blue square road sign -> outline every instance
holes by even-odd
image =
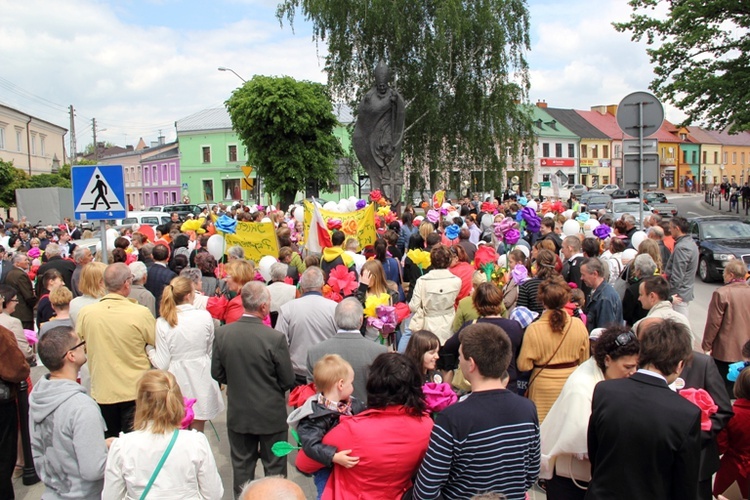
[[[126,218],[127,208],[125,200],[124,169],[122,165],[98,165],[94,166],[82,165],[80,166],[73,166],[71,175],[73,192],[73,201],[75,218],[79,220],[101,220]]]

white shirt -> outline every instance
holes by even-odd
[[[222,498],[224,488],[209,443],[203,433],[182,430],[179,434],[169,456],[154,482],[147,496],[151,499],[195,499],[218,500]],[[136,431],[126,434],[121,434],[112,444],[108,454],[102,500],[138,500],[168,445],[172,437],[172,432],[165,434],[156,434],[146,431]]]

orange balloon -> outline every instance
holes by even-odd
[[[148,225],[141,225],[137,231],[145,235],[148,239],[148,241],[153,242],[155,239],[155,233],[153,227]]]

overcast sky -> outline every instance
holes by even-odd
[[[76,107],[76,135],[79,151],[92,141],[91,118],[97,118],[98,139],[119,144],[135,144],[141,136],[148,143],[162,133],[168,142],[175,139],[174,122],[202,109],[220,106],[242,81],[229,72],[218,72],[218,66],[230,67],[247,80],[255,74],[289,75],[295,78],[326,82],[322,70],[325,47],[316,47],[311,40],[311,26],[297,15],[294,33],[287,23],[281,28],[275,16],[276,0],[0,0],[0,102],[70,129],[68,105]],[[532,49],[528,55],[532,85],[530,96],[532,102],[543,99],[552,107],[587,109],[592,105],[617,103],[629,92],[646,89],[653,76],[643,44],[632,43],[628,34],[616,33],[610,22],[628,19],[630,10],[625,0],[530,0]],[[684,115],[666,105],[667,119],[680,120]]]

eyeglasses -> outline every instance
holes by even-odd
[[[73,347],[71,349],[67,350],[65,354],[61,359],[65,359],[65,358],[69,352],[73,351],[82,346],[85,346],[86,342],[85,340],[77,344]]]
[[[615,344],[619,347],[627,346],[631,341],[637,340],[635,333],[631,331],[618,335],[615,340]]]

